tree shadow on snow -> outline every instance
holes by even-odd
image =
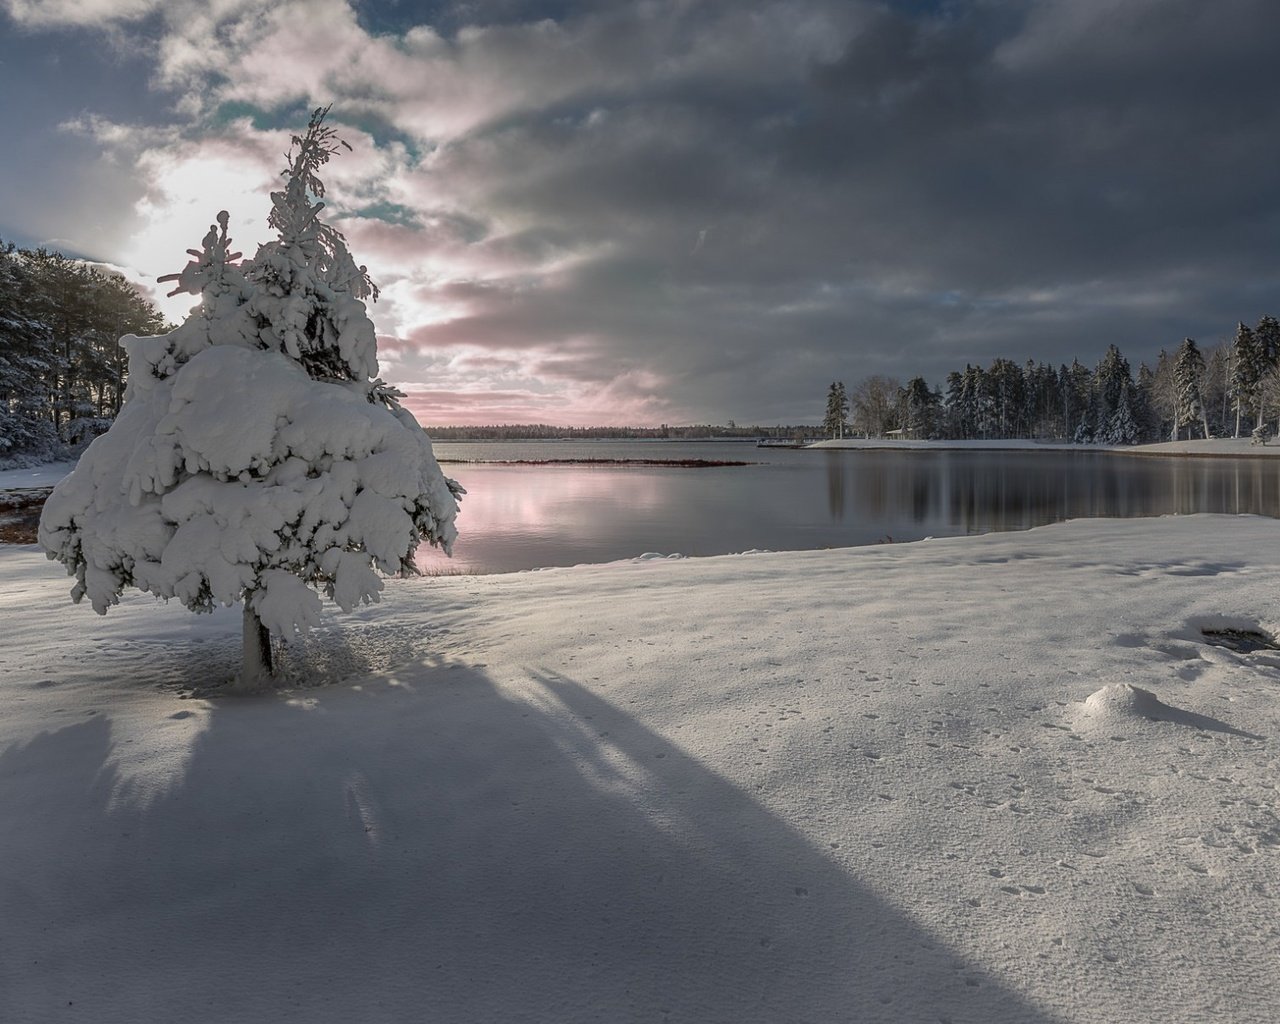
[[[360,686],[305,692],[297,699],[219,700],[167,789],[146,800],[131,798],[128,754],[106,714],[41,735],[0,753],[0,884],[0,1019],[40,1020],[71,1013],[106,1024],[147,1020],[242,1022],[678,1022],[1048,1022],[1056,1019],[957,955],[867,888],[746,793],[581,684],[558,674],[534,673],[521,685],[500,687],[478,667],[444,663]]]

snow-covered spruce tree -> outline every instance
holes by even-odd
[[[1280,321],[1270,315],[1264,315],[1258,322],[1253,332],[1259,363],[1259,378],[1256,407],[1257,417],[1256,424],[1262,425],[1268,413],[1275,415],[1276,406],[1275,397],[1278,370],[1280,370]]]
[[[122,412],[108,432],[93,443],[46,503],[39,529],[40,544],[76,578],[72,600],[88,599],[103,614],[127,585],[181,602],[195,612],[244,603],[244,657],[238,683],[244,689],[260,688],[273,677],[269,633],[288,639],[316,623],[323,593],[344,610],[379,599],[382,573],[413,574],[413,553],[422,540],[450,551],[460,487],[440,472],[428,438],[393,390],[377,378],[376,339],[363,299],[377,295],[364,267],[356,266],[341,234],[318,219],[324,189],[317,173],[340,145],[321,108],[314,113],[304,136],[293,138],[284,190],[273,193],[269,222],[279,235],[244,262],[232,251],[225,212],[183,271],[173,276],[175,291],[200,295],[200,303],[177,329],[162,337],[122,337],[129,356],[129,383]]]
[[[1189,427],[1198,420],[1202,423],[1205,439],[1210,436],[1207,418],[1202,399],[1202,388],[1205,370],[1204,360],[1194,340],[1186,337],[1179,348],[1174,365],[1174,375],[1177,405],[1174,423],[1173,440],[1177,441],[1180,428],[1184,426]]]
[[[1095,369],[1093,376],[1093,388],[1095,403],[1095,422],[1100,425],[1109,423],[1117,411],[1123,391],[1133,388],[1133,381],[1129,364],[1115,345],[1111,344]]]
[[[844,383],[838,381],[831,384],[828,393],[826,410],[823,423],[823,429],[832,438],[844,438],[844,429],[848,421],[849,403]]]
[[[1137,390],[1129,381],[1122,381],[1115,403],[1114,409],[1108,419],[1103,434],[1099,439],[1104,443],[1114,445],[1136,445],[1139,441],[1141,432],[1135,407],[1138,403]]]
[[[1235,414],[1234,438],[1241,437],[1242,420],[1257,407],[1258,392],[1265,372],[1262,355],[1253,331],[1240,321],[1232,346],[1228,388]]]
[[[909,381],[902,395],[902,401],[905,408],[905,427],[907,435],[913,439],[931,439],[936,437],[941,408],[941,397],[939,393],[931,390],[923,378],[917,376]]]

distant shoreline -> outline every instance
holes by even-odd
[[[965,440],[940,440],[930,441],[875,438],[846,438],[823,441],[806,446],[806,450],[925,451],[1024,452],[1046,451],[1135,455],[1151,457],[1261,459],[1280,458],[1280,443],[1269,445],[1256,445],[1248,438],[1216,438],[1171,442],[1160,442],[1142,445],[1107,445],[1079,444],[1063,441],[1043,441],[1019,439]]]
[[[749,466],[759,464],[750,461],[689,458],[663,459],[656,458],[583,458],[528,459],[486,459],[438,458],[438,463],[442,465],[507,465],[520,466],[575,465],[598,466],[660,466],[680,468],[712,468]]]
[[[781,445],[765,445],[761,449],[809,450],[1029,452],[1069,452],[1138,455],[1147,457],[1263,459],[1280,458],[1280,439],[1268,445],[1254,445],[1250,438],[1215,438],[1130,446],[1082,445],[1060,440],[1048,441],[1017,439],[917,441],[882,438],[848,438],[821,441],[798,448]],[[638,465],[709,468],[760,464],[751,460],[684,458],[655,458],[597,457],[534,459],[467,459],[446,456],[437,460],[442,464],[579,465],[619,466]],[[556,444],[589,445],[622,443],[648,446],[705,444],[758,446],[752,438],[620,438],[572,439],[432,439],[436,448],[454,444],[513,445]],[[0,492],[51,487],[74,468],[74,462],[57,462],[22,468],[0,469]]]

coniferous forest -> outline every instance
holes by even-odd
[[[1058,366],[1029,360],[1024,364],[998,357],[986,368],[973,365],[949,373],[941,387],[932,387],[920,376],[904,384],[883,375],[865,378],[849,389],[839,380],[829,386],[822,430],[830,436],[901,437],[916,439],[1063,439],[1081,443],[1119,445],[1207,437],[1266,437],[1276,432],[1280,409],[1280,321],[1264,315],[1254,328],[1240,322],[1233,339],[1205,352],[1189,337],[1172,351],[1161,351],[1154,366],[1140,365],[1136,372],[1114,344],[1092,369],[1076,361]]]
[[[42,249],[26,250],[0,242],[0,464],[46,461],[104,431],[121,408],[126,381],[127,357],[117,340],[124,334],[161,334],[166,328],[164,317],[125,280],[58,253]]]

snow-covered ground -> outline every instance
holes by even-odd
[[[1131,454],[1257,457],[1280,457],[1280,439],[1264,446],[1254,444],[1250,438],[1218,438],[1189,440],[1131,446],[1079,445],[1063,441],[1045,441],[1021,439],[963,440],[958,439],[925,441],[890,438],[852,438],[823,440],[807,446],[811,448],[854,449],[912,449],[933,450],[956,449],[979,450],[1033,450],[1112,451]]]
[[[915,440],[911,439],[846,437],[819,441],[805,447],[817,449],[913,449],[932,450],[955,449],[986,450],[1081,450],[1081,446],[1065,441],[1044,441],[1024,439],[995,439],[987,440],[975,439]],[[1110,450],[1110,446],[1088,446],[1092,450]]]
[[[1249,457],[1280,457],[1280,440],[1274,440],[1265,445],[1254,444],[1249,437],[1243,438],[1216,438],[1157,443],[1137,446],[1129,450],[1142,454],[1171,455],[1208,455],[1219,456],[1223,455]]]
[[[856,549],[631,562],[498,576],[427,579],[389,584],[383,604],[329,622],[290,662],[297,678],[344,680],[259,699],[183,697],[183,689],[214,686],[236,669],[238,612],[202,616],[134,594],[102,619],[66,602],[69,581],[33,547],[0,548],[0,950],[0,1020],[124,1022],[872,1022],[1274,1022],[1280,968],[1280,652],[1241,654],[1204,642],[1204,625],[1274,629],[1280,551],[1273,519],[1195,516],[1157,520],[1082,520],[1025,532]]]
[[[75,467],[75,462],[55,462],[31,468],[0,470],[0,490],[23,490],[31,488],[53,487]]]

